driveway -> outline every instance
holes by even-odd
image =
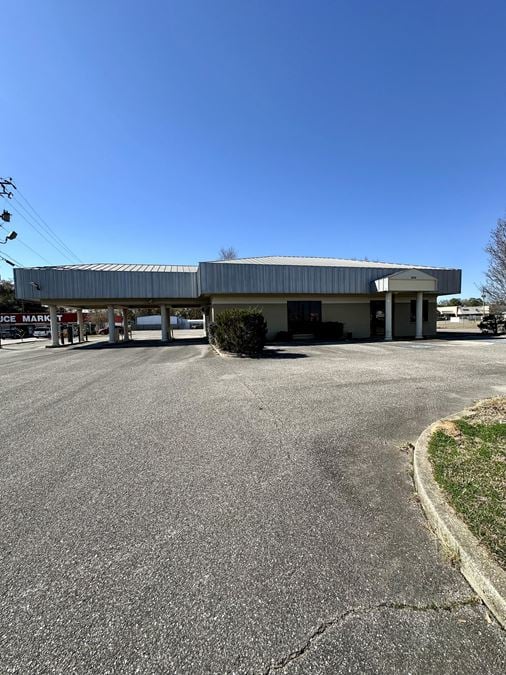
[[[505,673],[506,634],[491,621],[464,580],[445,558],[426,524],[412,488],[410,455],[405,448],[434,419],[460,410],[475,400],[506,391],[506,339],[476,339],[281,347],[267,359],[222,359],[198,341],[109,347],[103,342],[72,349],[46,350],[38,344],[13,345],[0,351],[0,374],[2,398],[0,480],[1,529],[0,656],[2,673],[442,673]]]

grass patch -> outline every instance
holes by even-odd
[[[491,421],[479,422],[463,419],[453,422],[445,422],[432,436],[429,442],[429,456],[432,463],[435,479],[446,494],[450,502],[476,537],[487,547],[502,567],[506,569],[506,424]]]

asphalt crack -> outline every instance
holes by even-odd
[[[279,419],[275,415],[266,401],[248,384],[244,380],[244,378],[238,378],[241,384],[259,404],[259,410],[263,411],[272,421],[278,437],[278,449],[281,455],[284,455],[287,460],[294,465],[294,461],[289,450],[283,446],[285,445],[283,438],[284,431]]]
[[[316,641],[330,629],[335,628],[346,621],[351,615],[365,615],[383,609],[391,609],[401,611],[430,612],[432,611],[436,612],[443,611],[451,612],[462,607],[481,604],[479,597],[474,595],[463,600],[450,602],[442,604],[432,603],[425,605],[415,605],[406,603],[386,602],[367,607],[357,607],[347,610],[336,617],[332,618],[321,624],[318,627],[301,647],[291,652],[286,656],[275,662],[271,662],[267,667],[262,670],[262,675],[270,675],[275,672],[284,668],[294,661],[304,656]]]

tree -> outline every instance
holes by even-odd
[[[458,298],[454,297],[446,300],[444,300],[439,303],[437,303],[441,306],[461,306],[465,303]]]
[[[174,310],[174,315],[180,317],[184,319],[202,319],[202,309],[199,307],[190,307],[188,308],[183,308]]]
[[[465,306],[474,307],[482,306],[484,303],[482,298],[478,298],[473,297],[466,299],[462,300],[462,304]]]
[[[16,313],[25,311],[28,312],[40,312],[41,308],[40,303],[33,301],[18,301],[15,296],[15,289],[13,281],[9,280],[0,280],[0,312],[12,312]]]
[[[488,254],[489,258],[489,265],[485,277],[485,283],[482,288],[482,293],[488,299],[489,304],[502,305],[506,304],[506,219],[499,219],[495,227],[491,233],[489,242],[485,250]]]
[[[226,248],[222,247],[219,252],[220,258],[218,259],[223,260],[233,260],[237,259],[238,255],[238,254],[235,248],[231,247]]]
[[[0,283],[0,307],[1,311],[6,312],[13,311],[17,311],[19,306],[17,301],[15,295],[14,285],[12,281],[2,280]]]

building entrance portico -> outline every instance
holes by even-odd
[[[424,293],[434,296],[437,292],[437,278],[417,269],[406,269],[375,281],[374,285],[377,291],[384,294],[384,301],[371,301],[371,335],[373,335],[373,322],[372,311],[373,305],[380,307],[377,303],[383,303],[384,332],[384,340],[392,340],[394,336],[395,321],[394,316],[395,298],[407,300],[411,303],[413,294],[415,298],[415,339],[423,339],[424,305]],[[377,309],[375,315],[381,315],[381,309]]]

